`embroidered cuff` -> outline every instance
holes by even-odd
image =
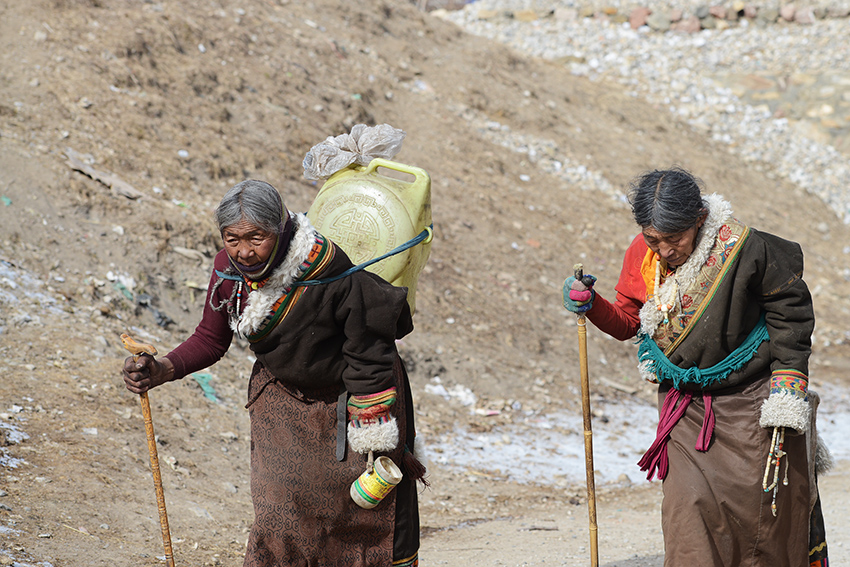
[[[761,406],[760,426],[765,428],[774,427],[786,427],[791,428],[800,433],[808,432],[810,419],[810,408],[807,394],[808,380],[805,374],[795,370],[787,369],[785,370],[777,370],[772,373],[770,395]]]
[[[397,420],[389,413],[396,400],[396,388],[393,387],[382,392],[367,395],[351,396],[348,402],[348,413],[349,417],[348,432],[348,440],[351,448],[356,452],[364,454],[370,451],[381,452],[387,452],[397,447],[399,434]]]

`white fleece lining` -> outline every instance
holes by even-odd
[[[816,471],[818,475],[824,474],[834,466],[834,461],[831,453],[825,443],[820,436],[818,436],[816,448],[816,454],[815,459],[816,467]]]
[[[808,400],[803,399],[790,392],[783,391],[771,393],[762,405],[759,423],[762,428],[781,427],[793,428],[797,433],[807,433],[809,428],[811,408]]]
[[[425,450],[425,446],[424,442],[421,437],[418,433],[414,439],[413,455],[427,470],[430,464],[430,461],[427,454]]]
[[[301,273],[301,265],[307,258],[315,242],[316,232],[304,213],[292,214],[296,227],[286,255],[280,266],[275,269],[266,284],[260,289],[251,291],[248,295],[245,308],[239,320],[230,320],[233,331],[243,336],[257,332],[269,313],[272,306],[283,293],[284,289],[293,283]]]
[[[677,315],[681,310],[678,290],[687,290],[692,286],[708,258],[715,243],[716,237],[721,227],[732,215],[731,205],[719,195],[715,193],[703,197],[708,209],[708,214],[705,222],[700,229],[694,251],[682,266],[677,268],[675,274],[675,283],[673,277],[667,279],[655,292],[661,302],[674,306],[669,312],[671,316]],[[652,337],[664,318],[664,314],[658,310],[654,301],[647,301],[640,310],[641,331]]]
[[[354,427],[350,422],[348,425],[348,442],[352,450],[358,453],[365,454],[370,451],[381,452],[387,452],[395,449],[398,445],[399,432],[396,418],[392,416],[388,422],[359,427]]]

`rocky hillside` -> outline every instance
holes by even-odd
[[[306,211],[319,188],[302,178],[301,159],[312,145],[357,123],[388,123],[408,132],[398,161],[426,169],[432,177],[435,240],[417,295],[416,331],[402,344],[420,409],[420,430],[435,435],[459,422],[481,429],[515,419],[519,411],[577,407],[575,325],[560,305],[560,286],[576,261],[600,278],[598,290],[612,297],[623,251],[635,232],[622,193],[630,178],[647,169],[677,164],[690,169],[731,200],[740,219],[802,243],[819,319],[814,366],[825,380],[847,368],[850,285],[847,280],[849,229],[817,198],[748,164],[656,106],[626,94],[622,87],[574,76],[562,65],[526,57],[487,40],[474,37],[402,0],[214,2],[94,0],[0,1],[0,371],[0,409],[9,447],[3,459],[23,459],[27,464],[0,470],[2,515],[19,534],[19,552],[63,565],[148,564],[138,560],[158,537],[151,512],[137,403],[120,382],[120,333],[130,330],[167,352],[192,330],[199,316],[212,258],[219,245],[210,212],[228,187],[247,177],[275,184],[292,210]],[[243,404],[248,351],[238,343],[204,382],[187,380],[153,395],[163,451],[177,475],[176,519],[183,521],[181,551],[195,550],[206,564],[236,565],[251,515],[247,489],[247,428]],[[632,348],[590,332],[590,358],[598,395],[653,397],[633,372]],[[459,385],[476,393],[476,412],[424,390],[436,375],[447,388]],[[425,523],[440,524],[440,487],[423,499]],[[72,558],[91,547],[90,537],[101,538],[91,561]]]

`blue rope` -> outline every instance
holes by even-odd
[[[429,238],[433,233],[433,223],[415,237],[390,251],[378,257],[352,267],[337,275],[326,279],[308,280],[293,283],[292,287],[303,286],[312,286],[330,283],[339,280],[391,256],[395,255],[407,250]],[[220,278],[233,281],[246,281],[239,275],[232,275],[218,270],[214,270]]]
[[[673,364],[648,334],[640,333],[638,357],[640,363],[648,362],[648,369],[657,375],[659,383],[669,379],[677,390],[686,385],[694,385],[703,388],[726,379],[731,372],[738,370],[751,360],[762,342],[770,340],[764,312],[758,322],[742,344],[723,360],[708,369],[700,369],[695,366],[688,368],[681,368]]]
[[[222,279],[233,281],[240,281],[244,283],[246,281],[239,275],[232,275],[218,270],[214,270],[217,276]]]
[[[390,251],[378,257],[363,263],[356,265],[337,275],[329,278],[316,280],[307,280],[292,283],[293,287],[302,286],[310,286],[330,283],[339,280],[391,256],[398,254],[415,246],[427,239],[433,232],[433,224],[430,225],[415,237]]]

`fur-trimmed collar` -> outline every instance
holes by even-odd
[[[302,212],[291,215],[294,222],[294,231],[286,257],[274,271],[264,286],[249,293],[244,310],[239,318],[231,320],[231,327],[234,331],[242,336],[256,333],[265,320],[274,304],[291,284],[301,275],[303,263],[307,258],[315,242],[316,230]]]
[[[675,275],[667,279],[655,292],[661,302],[673,306],[669,312],[671,316],[679,313],[681,308],[678,290],[688,289],[695,281],[701,269],[708,259],[715,242],[719,230],[732,215],[731,205],[721,196],[715,193],[703,197],[709,211],[706,220],[700,229],[694,251],[682,266],[676,269]],[[654,301],[647,301],[640,310],[641,331],[652,337],[664,318],[664,314],[658,310]]]

